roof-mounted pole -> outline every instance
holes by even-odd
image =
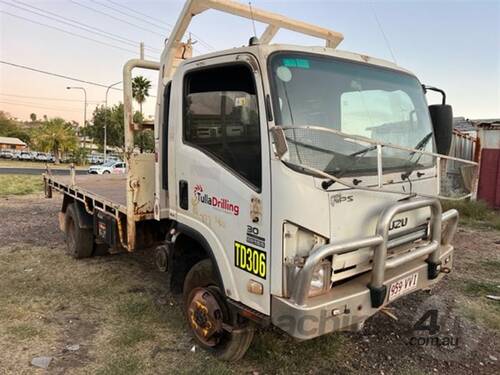
[[[260,44],[269,44],[280,28],[304,34],[325,40],[326,47],[332,48],[336,48],[344,38],[341,33],[304,22],[291,19],[275,13],[254,8],[250,9],[248,5],[230,0],[187,0],[176,24],[168,40],[161,59],[163,68],[163,76],[164,82],[168,81],[171,77],[175,69],[174,61],[177,56],[181,55],[180,50],[185,47],[182,40],[191,21],[194,16],[207,10],[212,9],[268,24],[268,26],[260,38]]]
[[[203,11],[207,9],[214,9],[242,17],[252,19],[252,17],[257,21],[280,28],[282,28],[301,33],[326,40],[326,47],[334,48],[344,39],[341,33],[301,21],[291,19],[276,13],[254,8],[250,9],[248,5],[229,0],[195,0],[199,11]]]

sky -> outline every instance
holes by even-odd
[[[342,32],[345,38],[338,49],[364,54],[392,61],[416,74],[422,83],[443,88],[447,93],[447,102],[454,107],[454,115],[472,119],[485,118],[500,118],[500,0],[486,1],[301,1],[297,0],[279,1],[252,0],[252,6]],[[183,1],[66,0],[62,1],[0,0],[0,60],[98,83],[106,86],[121,81],[123,64],[129,59],[139,57],[139,41],[145,42],[147,59],[158,60],[161,49],[183,5]],[[88,96],[87,119],[91,118],[92,111],[105,100],[105,88],[45,75],[0,63],[0,110],[26,121],[33,111],[37,116],[60,117],[82,123],[84,115],[84,91],[80,89],[66,90],[67,86],[84,87]],[[196,16],[189,30],[197,42],[194,46],[196,55],[244,45],[253,34],[253,27],[249,20],[210,11]],[[280,31],[274,41],[289,44],[323,45],[322,41],[287,31]],[[148,71],[139,73],[152,81],[151,97],[156,95],[157,75]],[[122,91],[111,89],[108,100],[110,105],[122,101]],[[154,97],[149,99],[144,106],[146,116],[154,115]],[[97,35],[75,27],[69,20],[79,21],[79,26],[101,33]],[[439,103],[440,96],[429,94],[429,103]],[[257,33],[261,34],[266,26],[257,22]],[[58,22],[64,16],[64,23]]]

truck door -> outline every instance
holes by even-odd
[[[268,134],[262,90],[262,81],[256,60],[248,53],[229,56],[224,56],[187,64],[176,75],[172,86],[177,88],[175,98],[183,97],[175,105],[177,113],[182,113],[182,127],[176,126],[173,158],[175,165],[175,183],[176,199],[176,213],[177,221],[195,230],[206,239],[211,248],[222,278],[226,295],[264,313],[269,313],[270,246],[270,190]]]

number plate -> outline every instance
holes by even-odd
[[[415,273],[400,279],[390,285],[389,292],[389,302],[412,290],[416,288],[418,279],[418,273]]]
[[[267,268],[266,261],[266,252],[253,248],[248,245],[240,243],[236,241],[234,242],[235,258],[234,257],[236,267],[252,274],[261,278],[266,279]]]

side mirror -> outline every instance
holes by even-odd
[[[428,86],[423,86],[425,91],[430,90],[440,92],[443,97],[442,104],[432,105],[429,106],[429,110],[433,127],[438,154],[448,155],[451,146],[453,131],[453,114],[452,107],[446,104],[446,95],[443,90]]]

